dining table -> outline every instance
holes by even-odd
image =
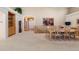
[[[61,34],[64,35],[65,33],[69,34],[69,37],[74,36],[75,39],[75,35],[76,29],[70,28],[71,29],[65,28],[63,28],[57,29],[53,27],[50,27],[47,29],[49,33],[49,37],[51,40],[52,36],[52,32],[53,34],[54,32],[55,36],[59,33],[61,33],[60,36]]]

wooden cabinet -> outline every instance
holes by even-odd
[[[8,36],[10,36],[16,33],[15,20],[15,14],[13,14],[10,12],[8,12]]]

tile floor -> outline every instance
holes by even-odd
[[[79,50],[79,41],[75,41],[71,40],[70,41],[66,40],[68,41],[60,40],[61,41],[57,40],[53,40],[51,41],[47,39],[49,38],[46,38],[46,34],[35,34],[34,32],[30,31],[28,32],[24,32],[10,37],[6,40],[0,40],[0,51],[63,51],[67,50],[65,51],[69,50],[67,51]]]

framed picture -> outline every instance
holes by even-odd
[[[47,26],[49,25],[53,26],[51,25],[54,25],[54,18],[43,18],[43,24]]]

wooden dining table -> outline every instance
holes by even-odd
[[[71,28],[69,29],[62,28],[57,30],[58,29],[53,28],[49,27],[51,28],[48,28],[49,36],[50,40],[52,37],[52,33],[54,32],[56,36],[57,34],[58,33],[63,33],[68,32],[70,36],[73,34],[75,38],[75,34],[76,30]]]

